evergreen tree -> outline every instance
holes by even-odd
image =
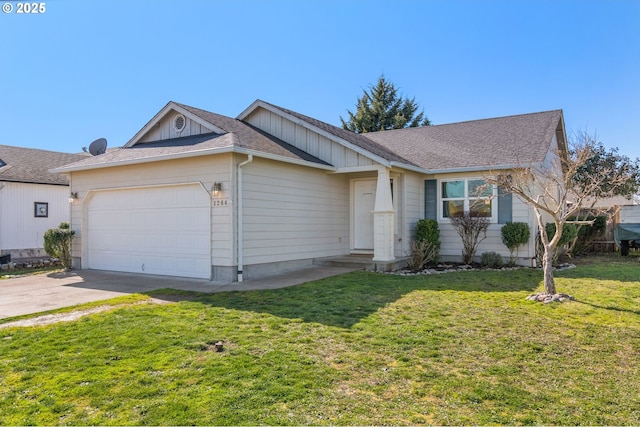
[[[410,127],[427,126],[431,124],[429,120],[422,111],[417,114],[419,107],[414,98],[410,99],[399,97],[395,86],[382,75],[375,86],[371,87],[369,91],[365,90],[362,97],[358,99],[355,114],[348,110],[349,118],[346,122],[341,116],[340,119],[344,129],[359,133],[371,132]]]

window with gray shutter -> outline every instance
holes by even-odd
[[[425,196],[425,214],[424,219],[430,219],[437,220],[437,180],[432,179],[430,180],[425,180],[424,186]]]
[[[505,192],[503,188],[499,186],[498,189],[498,224],[505,224],[508,222],[512,222],[512,193]]]

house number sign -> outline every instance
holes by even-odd
[[[215,199],[213,200],[212,201],[212,207],[226,207],[231,205],[231,201],[228,199]]]

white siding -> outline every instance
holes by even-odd
[[[185,118],[185,127],[181,132],[177,132],[173,126],[174,118],[178,113],[174,111],[171,111],[155,126],[142,137],[138,143],[141,143],[176,138],[203,134],[212,132],[212,130],[186,117]]]
[[[287,261],[347,254],[349,249],[349,202],[348,179],[343,175],[333,175],[314,169],[274,162],[257,158],[243,169],[243,219],[244,236],[243,243],[245,265]]]
[[[69,196],[69,186],[5,182],[0,182],[0,233],[0,251],[44,249],[43,235],[46,230],[57,227],[62,222],[68,222],[70,217]],[[43,202],[48,203],[48,218],[34,217],[34,202]]]
[[[245,120],[251,124],[276,137],[335,166],[340,167],[370,166],[375,163],[366,157],[352,150],[302,126],[264,109],[259,108],[250,115]]]
[[[83,201],[89,190],[139,187],[196,182],[202,183],[206,189],[211,189],[214,182],[220,182],[223,190],[219,196],[212,196],[211,227],[212,265],[231,266],[234,262],[233,243],[233,222],[231,218],[233,211],[233,204],[218,206],[215,200],[231,200],[235,190],[231,172],[232,168],[232,155],[221,155],[182,159],[92,170],[72,173],[71,179],[72,191],[79,193],[79,200],[73,204],[71,218],[72,229],[77,232],[73,244],[72,257],[82,257],[83,214],[86,218],[86,205]]]

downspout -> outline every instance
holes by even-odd
[[[249,154],[247,160],[239,164],[238,163],[237,176],[238,183],[237,188],[238,192],[237,197],[237,255],[238,264],[237,269],[237,282],[243,282],[243,202],[242,204],[243,196],[243,183],[242,168],[253,161],[253,155]]]
[[[2,235],[2,229],[0,226],[0,255],[3,255],[2,250],[2,240],[3,242]],[[2,191],[5,187],[5,182],[0,182],[0,191]],[[2,211],[0,208],[0,224],[2,221]],[[2,206],[2,203],[0,203],[0,206]],[[3,197],[0,197],[0,201],[2,198]]]

